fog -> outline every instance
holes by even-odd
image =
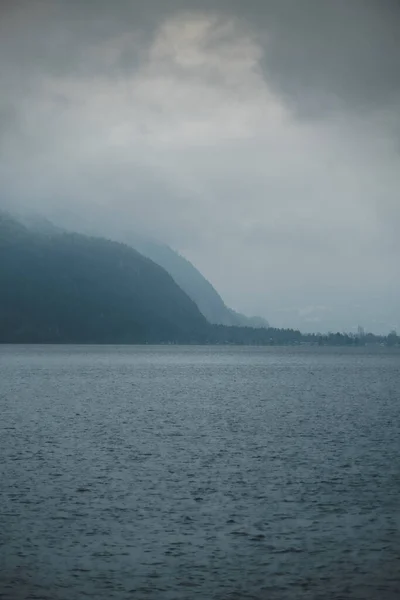
[[[399,203],[400,5],[389,0],[361,0],[326,2],[315,0],[182,1],[176,0],[119,1],[2,0],[0,7],[0,149],[1,207],[42,212],[59,224],[92,229],[109,236],[120,229],[139,231],[170,245],[194,263],[213,284],[229,306],[244,313],[265,316],[273,326],[298,327],[305,331],[354,330],[360,325],[377,333],[400,327]]]

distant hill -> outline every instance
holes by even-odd
[[[95,236],[100,235],[131,246],[167,271],[181,288],[196,304],[209,323],[230,326],[240,326],[258,328],[269,328],[269,323],[261,317],[248,317],[229,308],[212,285],[192,263],[168,246],[150,239],[136,232],[121,232],[121,227],[113,226],[112,222],[108,223],[106,227],[93,224],[89,225],[78,222],[69,225],[73,230]],[[14,217],[34,231],[44,233],[59,233],[63,231],[46,218],[36,213],[29,213],[25,211]]]
[[[124,241],[161,266],[170,274],[177,283],[197,305],[202,313],[210,323],[231,326],[243,326],[259,328],[269,328],[268,322],[260,317],[247,317],[228,308],[219,294],[211,284],[192,263],[166,245],[156,243],[138,235],[129,235],[124,237]]]
[[[55,231],[50,227],[40,232],[30,230],[5,213],[0,213],[0,342],[34,342],[131,343],[175,341],[180,342],[201,341],[207,333],[207,322],[196,305],[179,287],[170,275],[161,267],[128,246],[103,239]]]
[[[99,343],[122,344],[151,343],[263,345],[280,344],[342,345],[351,346],[378,344],[396,347],[400,346],[400,339],[395,332],[385,337],[366,334],[363,338],[339,333],[323,336],[301,333],[296,330],[286,330],[218,325],[213,325],[208,322],[197,306],[164,269],[129,246],[101,238],[72,233],[64,233],[47,222],[29,223],[30,229],[10,216],[0,212],[0,343]]]

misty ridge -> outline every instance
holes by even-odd
[[[133,234],[120,235],[127,241],[121,242],[97,236],[67,231],[43,217],[22,213],[17,217],[5,212],[0,212],[0,343],[27,343],[188,344],[242,344],[259,345],[282,344],[357,345],[369,343],[395,346],[400,342],[395,332],[388,336],[330,334],[325,336],[307,335],[295,330],[282,330],[271,328],[267,322],[257,317],[245,317],[229,309],[213,287],[189,262],[169,248]]]

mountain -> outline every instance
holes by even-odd
[[[366,334],[363,338],[339,333],[322,336],[311,334],[302,335],[299,331],[219,325],[209,324],[196,305],[164,269],[129,246],[101,238],[57,230],[47,223],[36,223],[33,230],[6,214],[0,212],[0,343],[177,343],[255,345],[286,344],[338,345],[353,346],[372,344],[400,346],[400,339],[394,332],[385,337]]]
[[[73,233],[54,232],[50,227],[47,231],[33,231],[6,214],[0,213],[0,342],[133,343],[178,341],[182,342],[201,341],[208,333],[208,323],[196,305],[179,287],[170,275],[161,267],[132,248],[120,243]]]
[[[68,229],[92,236],[98,236],[107,237],[135,248],[138,252],[147,257],[167,271],[181,288],[196,304],[209,323],[230,326],[239,326],[257,328],[269,328],[268,322],[261,317],[248,317],[229,308],[215,289],[196,267],[185,258],[165,244],[159,243],[138,233],[127,230],[123,231],[121,224],[115,224],[112,219],[102,219],[90,222],[77,220],[72,217],[72,221],[66,219]],[[45,217],[34,212],[30,213],[25,211],[13,215],[19,221],[34,231],[45,233],[59,233],[63,231]]]
[[[247,317],[228,308],[216,290],[192,263],[166,245],[157,243],[138,235],[129,234],[123,237],[124,241],[161,266],[171,275],[176,282],[197,305],[201,312],[210,323],[231,326],[244,326],[258,328],[269,328],[268,322],[260,317]]]

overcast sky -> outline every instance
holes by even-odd
[[[306,331],[353,330],[358,324],[377,332],[400,327],[400,235],[400,2],[393,0],[107,0],[0,0],[0,155],[1,203],[7,207],[28,206],[63,221],[92,222],[105,233],[109,225],[139,230],[171,245],[194,263],[235,310],[266,317],[273,325],[299,327]]]

